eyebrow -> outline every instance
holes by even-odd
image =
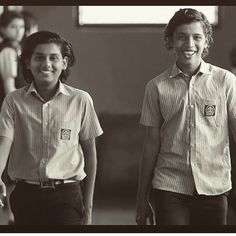
[[[46,55],[43,53],[39,52],[35,52],[32,54],[39,55]],[[59,56],[61,54],[57,53],[51,53],[53,54],[48,54],[50,55]]]
[[[187,33],[181,32],[180,33],[176,33],[176,36],[184,36],[189,35]],[[204,34],[198,33],[194,33],[193,36],[204,36]]]

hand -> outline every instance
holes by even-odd
[[[82,225],[91,225],[92,223],[92,210],[85,210],[84,217],[83,218]]]
[[[0,179],[0,207],[2,207],[3,209],[4,205],[4,199],[6,196],[6,187],[4,182]]]
[[[146,225],[148,224],[147,220],[149,219],[149,223],[150,225],[154,225],[154,211],[149,201],[144,202],[146,203],[142,203],[137,205],[136,214],[136,223],[139,225]]]

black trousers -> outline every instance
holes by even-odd
[[[15,225],[80,225],[82,222],[84,212],[84,208],[82,198],[82,194],[81,187],[79,182],[71,183],[60,185],[53,189],[42,189],[36,185],[21,182],[17,183],[15,188],[12,192],[10,196],[10,204],[14,217]]]
[[[190,196],[173,192],[160,190],[154,190],[155,208],[156,224],[159,225],[226,225],[227,207],[227,197],[228,193],[223,194],[215,196],[198,195],[196,191],[193,196]]]

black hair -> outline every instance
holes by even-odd
[[[25,10],[21,12],[23,13],[22,14],[24,18],[25,24],[25,32],[31,31],[30,30],[31,28],[38,25],[38,21],[37,18],[30,12]]]
[[[204,49],[202,57],[205,57],[209,52],[209,48],[213,41],[212,34],[212,27],[205,15],[201,12],[191,8],[184,8],[186,9],[181,9],[175,13],[173,17],[170,20],[166,27],[164,33],[164,37],[167,50],[172,48],[170,43],[173,39],[173,37],[174,33],[178,26],[182,25],[183,24],[188,24],[194,22],[200,22],[203,28],[204,34],[208,43],[207,44],[208,46]]]
[[[0,16],[0,28],[4,28],[8,26],[14,18],[15,19],[21,19],[25,20],[24,19],[23,15],[19,12],[11,10],[5,10]]]
[[[24,20],[24,19],[23,15],[19,12],[11,10],[5,10],[0,16],[0,28],[5,28],[15,19],[20,19]],[[5,38],[2,32],[0,30],[0,35],[4,38]]]
[[[56,33],[48,31],[39,31],[27,37],[24,43],[22,48],[22,52],[20,57],[20,61],[22,68],[22,72],[23,76],[26,81],[26,82],[30,83],[32,82],[34,78],[30,70],[27,66],[27,62],[30,61],[31,57],[32,56],[37,45],[41,44],[54,43],[58,45],[60,47],[62,56],[64,59],[65,55],[68,59],[68,64],[66,69],[62,71],[59,77],[60,81],[64,83],[67,79],[70,72],[70,67],[72,67],[75,61],[74,53],[73,50],[72,45],[63,38]]]

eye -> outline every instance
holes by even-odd
[[[197,40],[201,40],[202,38],[202,36],[198,35],[194,36],[194,39]]]
[[[34,58],[34,60],[38,61],[42,61],[44,59],[43,56],[39,55],[35,55]]]
[[[52,61],[56,61],[60,58],[56,55],[52,55],[51,57],[50,55],[50,58]]]
[[[186,37],[183,35],[179,35],[178,34],[177,39],[181,40],[185,40]]]

